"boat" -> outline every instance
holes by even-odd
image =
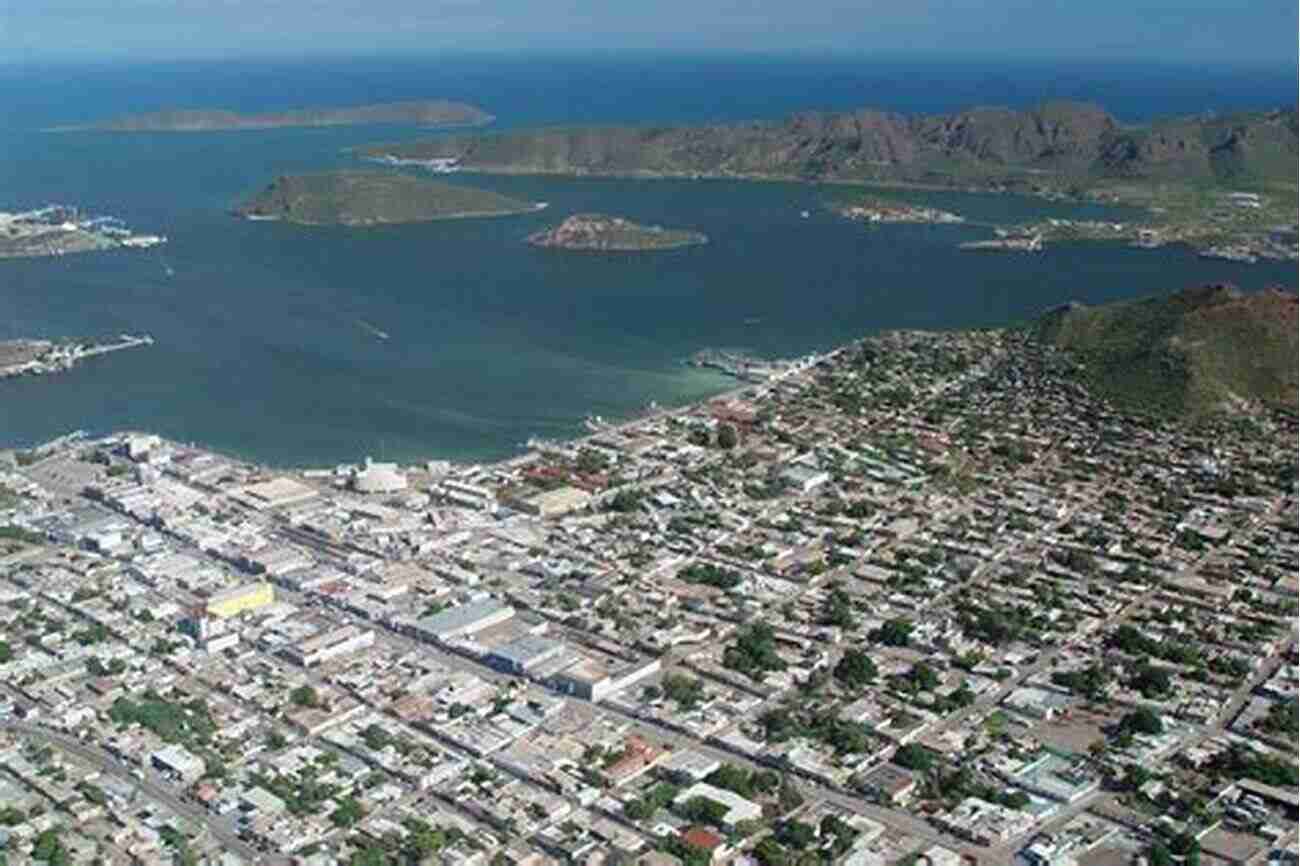
[[[357,320],[358,325],[380,340],[390,340],[390,335],[386,332],[363,320]]]
[[[807,209],[800,212],[800,217],[804,219],[810,218],[810,213]]]

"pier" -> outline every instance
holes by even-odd
[[[0,379],[28,375],[43,375],[68,370],[84,359],[109,353],[154,344],[153,336],[146,334],[137,335],[121,334],[112,342],[95,343],[89,342],[74,342],[59,344],[46,341],[14,341],[7,345],[10,363],[0,367]]]

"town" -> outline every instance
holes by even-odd
[[[49,205],[43,208],[22,212],[0,212],[0,258],[56,256],[72,253],[104,250],[117,248],[146,249],[166,242],[166,237],[152,234],[137,234],[128,229],[123,221],[114,217],[85,215],[75,207],[63,205]]]
[[[491,465],[364,463],[281,471],[143,433],[69,437],[7,455],[0,473],[0,837],[7,863],[341,864],[763,866],[1028,863],[1032,866],[1297,862],[1297,422],[1294,413],[1251,407],[1197,425],[1121,413],[1080,386],[1076,361],[1016,330],[956,333],[891,332],[850,345],[698,405],[666,410]]]
[[[85,359],[126,349],[152,345],[154,339],[148,334],[136,336],[122,333],[114,340],[65,341],[58,343],[47,340],[24,340],[0,341],[0,379],[22,376],[45,375],[69,370]]]

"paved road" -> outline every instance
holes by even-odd
[[[102,749],[85,743],[73,737],[30,723],[7,720],[0,722],[1,727],[67,752],[99,768],[102,773],[120,778],[134,785],[148,797],[206,830],[223,848],[236,854],[249,863],[268,864],[288,863],[288,859],[263,855],[241,839],[212,814],[183,798],[169,786],[138,769],[133,770]]]

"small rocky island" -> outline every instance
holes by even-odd
[[[279,177],[258,194],[236,208],[237,215],[256,220],[279,220],[304,225],[340,225],[353,227],[462,218],[501,216],[531,212],[545,206],[511,198],[486,190],[395,173],[376,171],[336,171],[311,174]]]
[[[624,218],[592,213],[571,215],[557,226],[530,235],[526,242],[539,247],[586,251],[648,251],[672,249],[706,243],[708,237],[695,231],[640,225]]]
[[[475,105],[444,100],[427,100],[376,104],[338,108],[306,108],[266,113],[246,114],[220,109],[182,109],[124,116],[86,125],[57,127],[49,131],[193,132],[266,129],[296,127],[322,127],[373,124],[406,124],[420,126],[480,126],[492,121],[494,117]]]

